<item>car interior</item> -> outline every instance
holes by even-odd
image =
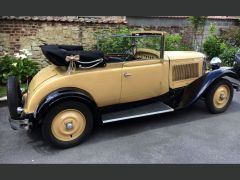
[[[95,50],[95,51],[84,50],[82,46],[70,45],[49,45],[45,44],[45,45],[40,46],[45,57],[52,63],[57,66],[68,66],[69,62],[66,61],[66,57],[69,56],[79,55],[80,59],[76,63],[82,67],[102,67],[106,66],[106,63],[114,63],[127,61],[138,60],[146,60],[157,59],[161,56],[160,55],[159,51],[143,48],[137,48],[136,45],[132,45],[129,49],[122,53],[114,53],[104,54],[103,52]]]

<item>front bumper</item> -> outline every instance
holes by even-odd
[[[22,129],[25,130],[29,130],[29,127],[31,126],[31,122],[30,124],[29,119],[21,119],[15,120],[17,119],[11,119],[13,118],[9,117],[9,121],[10,125],[13,130],[18,130]]]

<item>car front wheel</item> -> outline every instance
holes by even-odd
[[[55,106],[50,109],[48,114],[46,114],[43,122],[42,129],[43,138],[48,142],[53,145],[59,148],[66,148],[74,146],[79,144],[89,137],[93,127],[93,116],[91,111],[88,106],[82,103],[73,101],[68,102],[63,102]]]
[[[210,112],[215,114],[225,112],[231,103],[233,96],[233,88],[231,82],[227,81],[229,80],[221,80],[212,86],[207,93],[206,100],[206,104]]]

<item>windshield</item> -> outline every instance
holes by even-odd
[[[149,35],[143,36],[139,36],[121,35],[114,35],[110,36],[102,36],[98,37],[97,42],[97,50],[104,52],[106,54],[125,54],[125,53],[130,51],[132,52],[136,51],[137,48],[144,48],[151,49],[155,50],[160,51],[160,44],[161,36],[153,36]]]

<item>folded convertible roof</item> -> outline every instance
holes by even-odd
[[[150,35],[165,35],[168,33],[164,31],[136,31],[131,33],[133,36]]]

